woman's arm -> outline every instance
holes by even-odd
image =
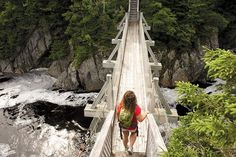
[[[141,122],[148,116],[146,115],[150,113],[148,111],[143,113],[142,113],[137,116],[136,117],[139,122]]]
[[[116,117],[118,120],[120,109],[121,105],[120,107],[121,104],[118,104],[116,107]]]

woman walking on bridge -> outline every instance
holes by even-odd
[[[122,138],[125,149],[131,155],[133,152],[133,146],[135,142],[138,135],[138,121],[141,122],[145,119],[148,113],[149,112],[142,113],[141,110],[140,106],[137,103],[137,101],[135,93],[132,91],[126,91],[124,95],[122,100],[118,106],[117,105],[116,113],[118,118],[120,129],[121,138]],[[128,144],[129,141],[129,146]]]

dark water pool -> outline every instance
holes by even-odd
[[[11,107],[0,109],[0,150],[0,156],[3,157],[7,156],[11,157],[46,156],[74,156],[86,150],[85,145],[86,145],[86,141],[89,137],[89,134],[87,130],[91,122],[92,118],[84,117],[84,107],[79,106],[75,106],[59,105],[47,102],[41,101],[33,103],[24,105],[20,104]]]

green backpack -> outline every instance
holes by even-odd
[[[119,119],[120,125],[124,128],[128,128],[132,125],[133,113],[134,115],[133,111],[132,113],[128,110],[124,108],[126,107],[122,107],[119,115]]]

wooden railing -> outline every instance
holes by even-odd
[[[115,108],[116,103],[117,105],[117,100],[120,80],[122,68],[124,56],[124,53],[126,44],[126,40],[128,28],[129,13],[126,13],[124,23],[122,24],[123,26],[123,33],[122,38],[121,38],[119,47],[116,62],[115,60],[115,65],[113,71],[112,78],[113,76],[113,92],[114,104],[113,108]]]
[[[96,140],[91,153],[90,152],[90,157],[109,157],[111,154],[112,148],[112,139],[111,141],[112,136],[114,117],[115,115],[114,110],[117,100],[118,93],[121,73],[124,55],[124,51],[126,42],[126,38],[128,29],[128,21],[129,15],[127,12],[126,14],[119,25],[118,28],[120,30],[116,37],[112,42],[118,45],[113,51],[104,65],[108,62],[113,62],[114,64],[112,78],[112,95],[109,95],[113,98],[112,100],[112,104],[110,110],[102,127],[100,132],[103,134],[99,134],[99,135]],[[100,118],[95,118],[92,122],[91,130],[95,130],[97,128],[99,121],[100,123]],[[112,59],[116,52],[118,52],[116,61],[112,61]],[[110,82],[107,82],[107,85],[105,82],[104,88],[108,88],[107,87]],[[122,39],[118,39],[121,34],[122,30],[123,32]],[[118,40],[120,42],[114,42]]]
[[[139,0],[137,0],[137,13],[139,13],[139,2],[140,4]]]
[[[146,156],[149,157],[157,157],[161,156],[161,152],[162,153],[168,150],[167,149],[164,142],[159,129],[154,118],[152,114],[150,114],[147,116],[148,122],[148,135],[147,139]]]
[[[107,74],[106,77],[106,81],[99,93],[92,105],[91,108],[94,109],[96,108],[98,104],[102,101],[102,98],[104,98],[107,104],[107,108],[108,110],[113,109],[112,106],[113,102],[112,95],[112,80],[111,76],[112,78],[111,74]]]
[[[153,41],[152,40],[148,32],[149,29],[150,31],[150,25],[149,27],[146,20],[144,17],[142,11],[140,14],[140,25],[142,26],[140,29],[140,34],[142,34],[144,32],[147,38],[147,40],[146,41],[145,36],[143,37],[146,42],[147,43],[143,45],[145,50],[146,48],[151,57],[153,61],[153,63],[149,63],[149,59],[146,58],[148,57],[147,55],[145,60],[148,62],[144,65],[149,66],[145,69],[149,71],[149,75],[152,76],[154,75],[154,76],[152,80],[149,82],[153,82],[152,83],[151,87],[154,94],[154,97],[150,98],[153,99],[155,104],[158,105],[155,107],[161,108],[165,108],[167,114],[171,114],[171,111],[169,106],[166,102],[163,95],[160,90],[159,83],[159,78],[155,76],[156,75],[160,76],[159,75],[159,70],[161,70],[162,65],[157,60],[154,53],[151,48],[151,46],[154,46],[155,42]],[[153,75],[150,71],[150,69],[154,70],[154,74]],[[154,105],[153,106],[148,108],[151,108],[153,110]]]
[[[142,18],[142,13],[141,13],[139,21],[139,38],[142,54],[142,58],[144,63],[143,64],[144,72],[145,82],[144,82],[147,93],[146,91],[146,103],[149,111],[152,112],[154,111],[155,104],[153,94],[154,93],[150,90],[152,89],[152,85],[151,83],[152,81],[150,76],[152,76],[151,67],[150,68],[148,53],[146,41],[144,33],[144,29],[143,22],[141,16]]]
[[[89,157],[110,157],[112,152],[112,132],[114,116],[114,112],[112,109],[108,114],[106,119],[97,138]]]
[[[163,108],[165,109],[167,114],[171,114],[172,113],[169,106],[166,101],[163,95],[160,90],[159,82],[159,78],[158,77],[154,77],[153,80],[153,84],[154,90],[153,88],[155,95],[155,100],[156,104],[159,104],[159,108]]]
[[[139,22],[140,46],[141,44],[142,57],[144,61],[144,67],[145,83],[144,81],[146,92],[146,97],[145,104],[147,104],[149,111],[154,111],[155,104],[153,92],[159,95],[160,94],[158,89],[159,85],[154,84],[158,84],[158,80],[154,76],[154,82],[152,79],[152,65],[158,66],[157,59],[155,63],[155,56],[153,52],[147,49],[150,47],[150,43],[154,43],[148,36],[150,35],[146,33],[149,26],[147,24],[142,14],[141,13]],[[115,51],[118,51],[117,58],[114,64],[112,78],[113,107],[112,105],[110,109],[114,109],[116,104],[119,91],[120,77],[121,77],[125,46],[126,46],[126,38],[127,36],[129,15],[127,12],[125,16],[122,21],[119,27],[120,30],[113,42],[118,45]],[[89,157],[107,157],[111,156],[112,150],[112,135],[114,124],[115,110],[110,110],[107,115],[106,119],[97,138]],[[146,154],[147,157],[159,156],[162,152],[167,151],[166,147],[159,130],[156,122],[152,114],[149,114],[147,118],[148,122],[148,130]],[[153,65],[149,61],[148,52],[153,59]],[[112,53],[108,60],[112,61],[112,59],[115,53]],[[123,31],[122,39],[118,39],[122,31]],[[146,41],[144,33],[148,39],[148,42]],[[104,86],[109,86],[105,84]]]
[[[112,85],[112,81],[111,74],[107,74],[106,79],[106,81],[99,93],[92,105],[91,107],[88,105],[86,105],[85,111],[84,113],[86,117],[94,117],[91,123],[89,128],[90,134],[91,136],[95,134],[96,133],[100,122],[102,122],[103,119],[102,118],[106,117],[107,112],[112,109],[113,109]],[[98,109],[97,105],[102,102],[107,104],[105,105],[103,105],[102,108],[100,106]],[[95,112],[93,111],[93,109],[97,109],[99,111]],[[89,112],[90,108],[92,112]]]
[[[154,105],[156,104],[155,99],[153,92],[153,88],[154,88],[152,81],[152,76],[151,65],[149,61],[148,53],[154,53],[149,51],[148,50],[148,43],[145,38],[145,32],[144,30],[148,27],[149,27],[145,21],[146,21],[144,18],[142,12],[140,15],[139,27],[140,35],[140,45],[142,48],[142,56],[144,64],[145,80],[145,86],[147,93],[146,98],[150,101],[145,102],[148,104],[148,109],[151,113],[154,112],[154,108],[158,106]],[[148,133],[147,140],[146,155],[147,157],[160,156],[160,152],[167,151],[165,144],[163,140],[157,124],[152,114],[149,114],[147,118],[148,122]],[[154,62],[153,64],[155,65],[155,56],[150,54]],[[151,38],[147,39],[151,41]],[[149,34],[148,35],[150,38]]]

